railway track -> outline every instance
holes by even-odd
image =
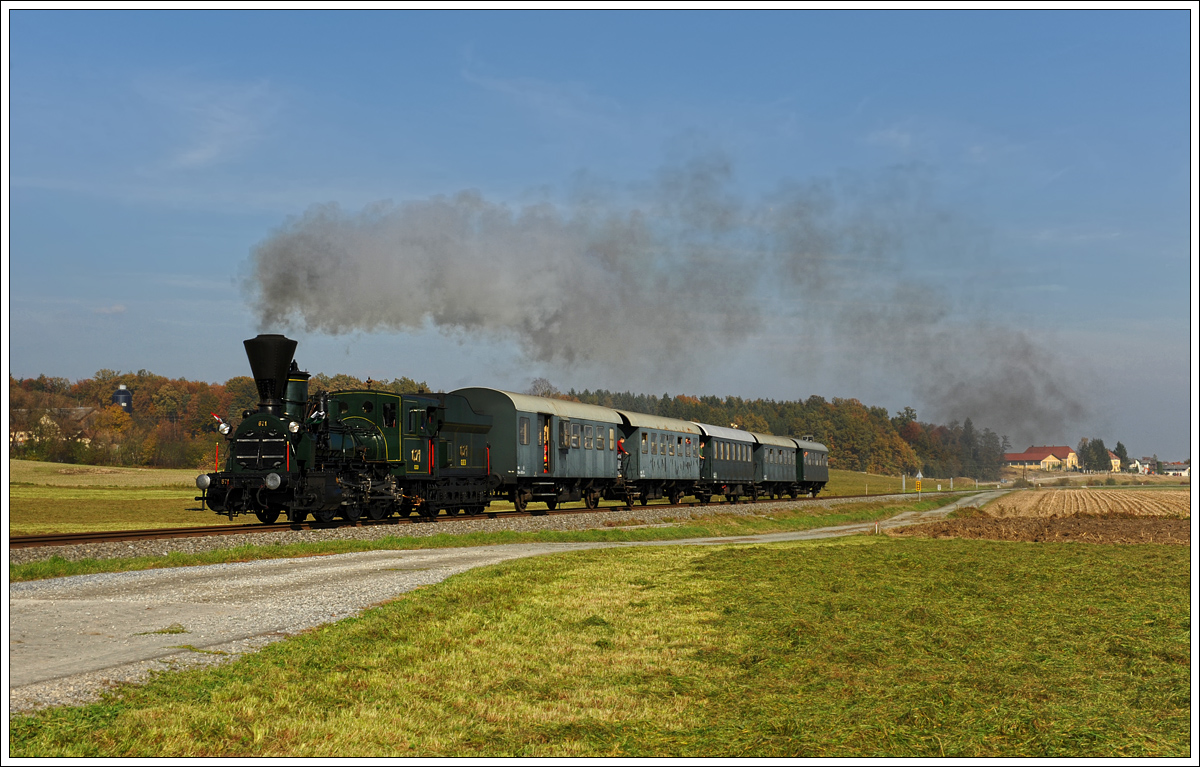
[[[496,511],[473,515],[451,514],[432,519],[419,517],[361,520],[352,523],[340,520],[330,523],[307,522],[298,524],[288,523],[263,524],[259,523],[244,523],[196,527],[109,531],[85,533],[10,536],[9,548],[25,548],[103,543],[246,534],[290,530],[313,530],[386,525],[398,525],[485,518],[493,519],[523,517],[534,515],[565,515],[649,508],[640,506],[608,506],[595,509],[575,508],[519,512],[513,511]],[[843,496],[823,496],[819,498],[741,500],[737,505],[772,503],[791,501],[798,503],[819,500],[845,500],[861,498],[882,498],[888,496],[874,495],[847,495]],[[701,503],[695,501],[672,505],[653,504],[653,509],[675,508],[684,509],[702,506],[717,508],[733,504],[718,502]]]

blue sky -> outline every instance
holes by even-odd
[[[1017,443],[1075,444],[1084,436],[1124,442],[1132,454],[1188,458],[1194,244],[1189,237],[1193,153],[1192,16],[1186,11],[403,12],[14,11],[8,13],[9,360],[11,375],[85,378],[104,367],[218,382],[247,372],[240,341],[266,329],[299,338],[298,360],[309,370],[386,378],[409,376],[438,388],[484,385],[521,390],[540,375],[559,386],[787,399],[853,397],[894,411],[913,404],[922,420],[974,419]],[[323,300],[286,293],[314,238],[330,237],[339,269],[302,285]],[[442,251],[438,220],[458,227]],[[616,262],[595,256],[615,240]]]

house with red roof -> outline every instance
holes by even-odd
[[[1121,465],[1120,458],[1110,450],[1107,451],[1111,466],[1110,472],[1117,472],[1121,471]]]
[[[1078,470],[1079,466],[1078,456],[1074,450],[1068,446],[1030,446],[1024,453],[1005,453],[1005,461],[1010,467],[1043,470]]]

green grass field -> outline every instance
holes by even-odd
[[[11,717],[11,757],[567,757],[1188,757],[1190,745],[1190,554],[1187,547],[1012,543],[861,536],[830,541],[712,548],[665,547],[580,553],[520,560],[459,575],[348,620],[276,644],[221,668],[167,674],[88,706]]]
[[[200,504],[194,500],[198,492],[195,486],[196,471],[93,466],[9,460],[10,535],[19,535],[181,527],[211,525],[220,521],[213,512],[199,510]]]

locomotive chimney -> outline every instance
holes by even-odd
[[[298,342],[277,334],[260,334],[256,338],[245,340],[244,344],[260,399],[259,411],[281,417],[284,413],[284,402],[289,376],[289,369]]]
[[[308,398],[308,381],[311,375],[306,371],[301,371],[293,359],[290,367],[284,402],[286,412],[291,419],[297,421],[303,421]]]

